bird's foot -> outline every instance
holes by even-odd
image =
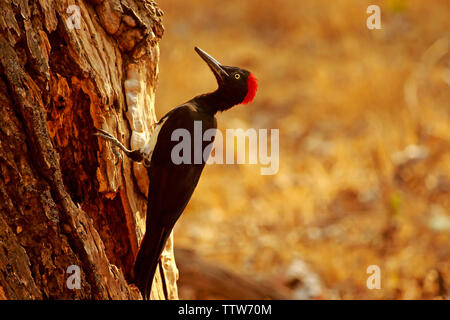
[[[123,152],[124,151],[127,156],[128,156],[133,152],[128,149],[115,137],[105,130],[99,129],[96,130],[100,131],[93,134],[109,141],[112,143],[112,150],[116,158],[116,164],[115,162],[116,166],[122,158],[121,154],[118,152],[116,148],[120,148]]]
[[[100,129],[97,129],[99,132],[92,134],[103,138],[111,142],[112,144],[112,150],[117,160],[115,164],[117,165],[122,158],[121,154],[120,154],[116,148],[118,148],[122,150],[130,159],[134,161],[139,162],[143,161],[144,159],[144,155],[140,149],[134,150],[130,150],[123,145],[118,139],[108,132],[104,130]],[[144,161],[144,165],[145,165],[145,161]]]

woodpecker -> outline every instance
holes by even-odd
[[[134,281],[140,290],[144,299],[149,299],[153,280],[161,255],[167,240],[176,222],[188,203],[198,182],[206,161],[202,155],[201,163],[192,160],[188,163],[175,164],[171,159],[172,150],[178,142],[172,140],[172,133],[177,129],[185,129],[193,138],[194,134],[194,122],[200,121],[202,130],[217,129],[216,113],[227,110],[238,104],[248,104],[254,99],[257,89],[257,79],[249,71],[236,67],[222,65],[210,55],[196,46],[195,51],[207,64],[216,78],[218,87],[215,91],[197,96],[170,111],[163,117],[158,122],[149,141],[140,149],[133,151],[129,150],[112,135],[101,129],[95,134],[112,142],[113,148],[118,147],[133,161],[143,162],[147,169],[149,180],[148,201],[146,223],[146,231],[135,260],[134,267]],[[212,143],[203,141],[201,155],[206,151],[208,157],[211,150],[206,147]],[[194,141],[191,137],[192,158],[194,153]]]

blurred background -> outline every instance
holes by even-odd
[[[280,167],[277,175],[261,176],[259,165],[208,165],[191,200],[175,229],[175,247],[189,247],[208,262],[250,279],[254,279],[295,299],[415,299],[450,298],[450,55],[449,51],[450,1],[394,0],[388,1],[268,0],[190,0],[160,0],[159,4],[164,13],[165,34],[161,43],[160,75],[156,106],[159,118],[172,108],[199,94],[214,90],[216,85],[213,75],[193,50],[197,45],[225,64],[239,66],[252,71],[259,80],[259,89],[253,104],[238,106],[217,116],[219,128],[278,128],[280,132]],[[372,4],[380,5],[382,30],[370,30],[366,28],[367,7]],[[378,265],[381,271],[381,289],[369,290],[366,285],[369,265]],[[207,293],[200,294],[180,281],[180,298],[215,298]]]

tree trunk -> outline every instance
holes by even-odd
[[[92,135],[97,127],[107,130],[133,150],[142,145],[151,132],[151,124],[155,122],[154,99],[158,68],[159,50],[158,44],[163,32],[161,21],[162,13],[151,0],[0,0],[0,274],[0,299],[138,299],[142,297],[132,282],[132,264],[145,229],[148,180],[145,168],[124,158],[117,163],[110,144]],[[162,257],[169,299],[177,299],[176,279],[178,274],[173,258],[172,241]],[[164,298],[160,272],[157,272],[152,293],[152,299]],[[80,271],[80,286],[77,290],[77,266]]]

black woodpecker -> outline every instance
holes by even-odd
[[[199,121],[203,132],[209,129],[217,129],[215,114],[219,111],[225,111],[238,104],[246,104],[252,101],[256,93],[257,87],[257,79],[249,71],[236,67],[222,65],[207,53],[196,46],[195,50],[208,65],[215,76],[219,87],[213,92],[197,96],[167,113],[156,125],[154,132],[148,143],[140,149],[131,151],[126,148],[114,137],[106,131],[100,130],[96,135],[111,141],[114,147],[119,147],[132,160],[144,163],[147,167],[149,178],[148,204],[146,222],[146,232],[139,249],[134,266],[134,280],[141,292],[144,299],[149,299],[154,275],[162,252],[168,238],[176,222],[184,210],[196,187],[207,158],[203,156],[205,149],[209,157],[211,141],[202,142],[201,161],[191,159],[190,163],[175,164],[171,159],[172,149],[180,142],[172,140],[172,133],[177,129],[185,129],[191,134],[191,157],[194,157],[194,122]]]

